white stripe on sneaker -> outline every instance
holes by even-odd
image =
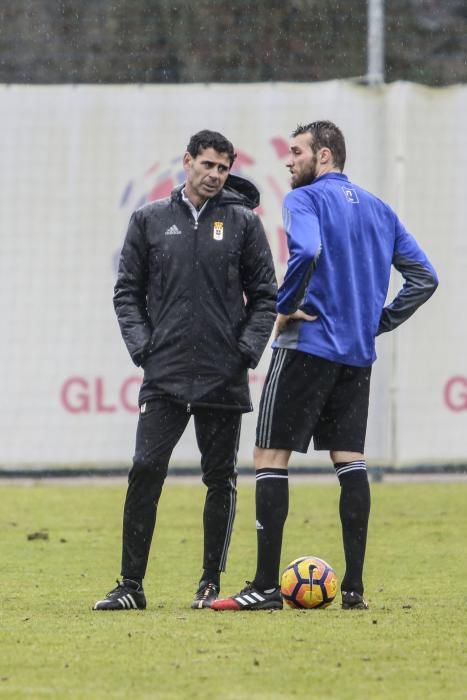
[[[244,606],[248,604],[246,600],[245,600],[240,596],[236,596],[235,599],[238,602],[242,605]]]
[[[132,606],[135,609],[137,609],[137,605],[132,595],[131,594],[127,594],[127,598],[131,604],[131,606],[129,604],[129,608],[130,607]]]
[[[248,595],[244,595],[244,598],[248,603],[253,604],[257,602],[254,598],[247,594]]]
[[[248,594],[243,594],[243,596],[235,596],[235,600],[243,606],[253,605],[259,602],[264,602],[265,598],[256,592],[252,592]]]
[[[132,595],[130,594],[125,594],[125,595],[119,598],[118,601],[121,605],[123,608],[128,609],[138,609],[135,601]]]

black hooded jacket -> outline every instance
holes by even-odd
[[[259,204],[259,193],[253,183],[230,174],[223,190],[205,204],[197,223],[181,195],[182,186],[175,189],[170,197],[147,204],[133,213],[121,254],[114,298],[114,304],[123,338],[134,363],[144,367],[144,378],[139,397],[140,404],[154,397],[164,397],[186,404],[189,411],[197,406],[219,407],[244,412],[252,410],[248,386],[247,368],[256,366],[268,341],[275,318],[276,281],[271,253],[261,221],[252,210]]]

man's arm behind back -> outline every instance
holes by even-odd
[[[438,278],[436,272],[425,254],[411,234],[410,235],[397,219],[395,245],[392,263],[395,268],[404,277],[404,285],[392,302],[383,309],[378,329],[376,335],[393,330],[405,321],[423,304],[431,297],[438,285]]]

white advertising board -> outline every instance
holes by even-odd
[[[403,83],[373,88],[335,80],[329,83],[301,84],[135,86],[0,86],[2,164],[0,170],[0,262],[2,319],[0,417],[0,468],[77,467],[110,467],[130,464],[133,451],[140,371],[132,365],[121,338],[111,302],[117,261],[131,211],[146,201],[165,195],[184,178],[180,162],[190,135],[204,127],[222,131],[238,149],[236,172],[254,181],[263,196],[260,211],[274,255],[279,280],[283,274],[287,254],[281,224],[281,199],[289,188],[285,162],[288,136],[297,123],[329,117],[343,128],[348,148],[347,175],[391,203],[425,250],[440,274],[440,287],[434,298],[401,329],[378,340],[378,360],[374,368],[367,446],[369,463],[392,465],[467,462],[467,341],[464,280],[467,267],[466,207],[467,155],[467,86],[434,90]],[[194,465],[199,459],[193,429],[189,428],[173,455],[173,464]],[[251,464],[256,413],[245,416],[238,463]],[[270,355],[269,349],[250,379],[253,401],[256,408]],[[294,455],[293,464],[327,464],[327,455],[310,451],[307,456]]]

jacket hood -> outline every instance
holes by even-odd
[[[242,199],[242,203],[252,209],[256,208],[260,202],[260,194],[255,185],[246,179],[236,175],[229,174],[223,189],[225,194],[232,194],[237,196],[240,195]]]
[[[214,199],[219,199],[224,203],[232,203],[241,204],[251,209],[258,207],[260,202],[260,193],[256,186],[248,180],[236,175],[229,174],[223,189]],[[180,197],[181,190],[185,187],[185,183],[181,184],[172,191],[171,198],[176,199]]]

